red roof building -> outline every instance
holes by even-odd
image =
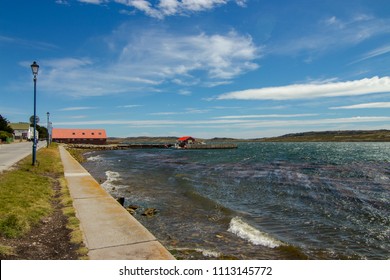
[[[195,143],[195,139],[193,137],[189,136],[184,136],[179,138],[178,137],[176,145],[179,147],[184,148],[189,144],[191,144]]]
[[[182,142],[191,143],[195,142],[195,139],[193,137],[189,136],[184,136],[177,139],[179,140],[177,141]]]
[[[52,128],[52,141],[58,143],[91,144],[106,144],[107,138],[106,131],[103,129],[68,129]]]

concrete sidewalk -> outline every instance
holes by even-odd
[[[60,153],[68,186],[84,237],[86,246],[89,250],[89,259],[103,260],[173,260],[174,258],[149,231],[145,228],[118,203],[114,198],[109,195],[87,171],[66,151],[64,147],[60,146]]]

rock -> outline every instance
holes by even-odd
[[[126,208],[126,209],[130,214],[134,216],[136,213],[136,211],[134,209],[130,208]]]
[[[129,205],[127,208],[131,209],[136,210],[140,207],[136,205]]]
[[[154,216],[157,212],[158,211],[154,208],[147,208],[142,215],[145,216],[151,217]]]
[[[119,197],[118,199],[117,197],[117,202],[123,206],[125,201],[125,198],[123,197]]]

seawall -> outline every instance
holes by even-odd
[[[88,255],[90,259],[101,260],[173,260],[175,259],[169,252],[154,236],[127,211],[110,195],[106,192],[94,178],[89,174],[87,170],[76,161],[63,146],[59,146],[62,163],[64,167],[64,173],[73,202],[80,224],[86,246],[89,250]]]

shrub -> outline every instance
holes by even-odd
[[[4,131],[0,131],[0,140],[4,142],[8,139],[6,138],[12,138],[12,134],[8,132]]]

